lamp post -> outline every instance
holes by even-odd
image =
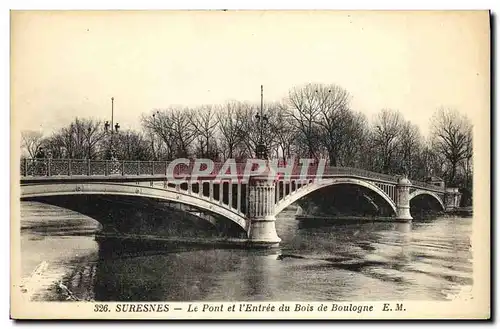
[[[118,133],[120,127],[119,123],[114,124],[114,97],[111,97],[111,126],[107,120],[104,125],[106,135],[107,134],[108,134],[109,142],[109,159],[113,161],[117,161],[117,160],[114,147],[114,133]]]
[[[156,161],[156,153],[154,147],[154,130],[156,126],[156,113],[160,114],[159,113],[159,111],[155,111],[157,112],[152,114],[153,122],[153,126],[151,130],[151,144],[152,148],[153,160]]]
[[[114,120],[114,97],[111,97],[111,113],[112,111],[111,116],[111,125],[113,128]]]
[[[168,135],[169,139],[168,148],[169,148],[168,153],[168,160],[171,160],[172,158],[173,144],[173,140],[174,136],[172,132],[169,132]]]
[[[118,132],[120,127],[119,123],[114,124],[114,97],[111,97],[111,126],[107,120],[104,125],[105,131],[109,139],[109,153],[107,157],[111,162],[111,169],[108,173],[115,174],[120,173],[120,164],[116,156],[116,153],[114,147],[114,134]]]
[[[91,135],[90,135],[92,130],[91,127],[88,127],[87,131],[88,131],[87,139],[88,145],[88,158],[90,161],[91,157],[91,146],[90,139]]]
[[[267,159],[268,155],[267,149],[265,144],[263,138],[264,125],[268,122],[268,118],[267,116],[263,114],[263,85],[261,85],[261,102],[260,113],[256,114],[255,117],[256,118],[258,123],[259,137],[258,144],[257,142],[255,153],[257,158],[260,159]]]

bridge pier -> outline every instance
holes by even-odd
[[[278,236],[276,231],[275,224],[276,219],[274,215],[275,201],[275,182],[268,179],[268,176],[254,176],[250,178],[249,187],[249,210],[248,214],[249,218],[248,239],[249,244],[256,247],[270,247],[277,246],[281,240]]]
[[[410,212],[410,188],[412,185],[407,177],[402,177],[398,179],[396,187],[396,207],[397,211],[396,218],[397,221],[407,222],[412,220]]]
[[[445,205],[446,211],[452,211],[460,207],[460,203],[461,195],[458,188],[452,188],[454,187],[450,188],[446,188],[445,193]]]

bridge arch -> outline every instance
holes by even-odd
[[[298,200],[307,195],[315,191],[328,186],[345,184],[348,185],[356,185],[364,187],[373,191],[383,198],[390,206],[395,214],[397,214],[397,210],[395,202],[381,189],[377,186],[369,182],[363,180],[352,178],[332,178],[328,179],[324,179],[311,183],[300,188],[288,195],[277,203],[275,209],[275,215],[277,215],[287,207]]]
[[[410,203],[412,199],[420,195],[427,195],[433,198],[438,202],[441,207],[441,210],[445,210],[445,207],[442,200],[441,199],[436,193],[430,191],[422,190],[415,190],[415,191],[411,193],[409,197],[409,199]]]
[[[21,199],[28,198],[75,195],[103,195],[130,196],[164,200],[178,203],[190,206],[213,213],[228,219],[240,226],[243,230],[247,231],[248,227],[245,214],[239,212],[235,209],[219,204],[206,197],[201,197],[197,194],[189,194],[184,191],[180,191],[170,188],[162,188],[140,185],[109,183],[61,183],[57,184],[35,184],[22,186],[21,193]]]

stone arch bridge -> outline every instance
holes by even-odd
[[[65,200],[84,195],[99,195],[170,202],[185,205],[187,209],[197,209],[204,213],[211,213],[229,220],[246,232],[248,240],[251,244],[269,246],[278,244],[281,240],[277,235],[275,227],[276,216],[287,207],[301,198],[315,191],[329,186],[346,184],[359,186],[374,192],[392,209],[394,221],[411,221],[410,200],[419,195],[434,199],[443,210],[458,206],[459,194],[457,189],[447,189],[442,185],[434,185],[415,181],[411,182],[406,177],[397,177],[349,167],[324,167],[318,174],[318,167],[311,166],[305,170],[300,166],[296,166],[286,174],[269,175],[265,173],[251,174],[246,180],[243,175],[243,167],[238,163],[236,173],[222,176],[216,175],[223,165],[217,163],[210,172],[194,178],[192,165],[178,165],[169,173],[169,163],[160,161],[128,161],[51,159],[47,160],[25,159],[21,161],[21,200],[33,200],[44,201],[57,196],[65,196]]]

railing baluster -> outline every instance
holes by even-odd
[[[91,166],[91,161],[92,160],[88,159],[87,164],[87,175],[90,176],[92,175]]]
[[[109,175],[108,174],[108,160],[105,160],[105,176]]]
[[[154,161],[151,161],[151,168],[152,174],[154,177],[155,173],[154,166]]]
[[[140,163],[141,162],[137,161],[137,175],[140,175]]]
[[[24,160],[25,164],[25,168],[24,173],[25,171],[25,176],[28,176],[28,160],[26,157]]]
[[[71,159],[68,159],[68,176],[71,176],[72,172],[71,171]]]
[[[121,175],[124,176],[125,174],[125,160],[123,160],[121,164]]]
[[[47,164],[47,176],[51,176],[51,161],[52,160],[48,159]]]

